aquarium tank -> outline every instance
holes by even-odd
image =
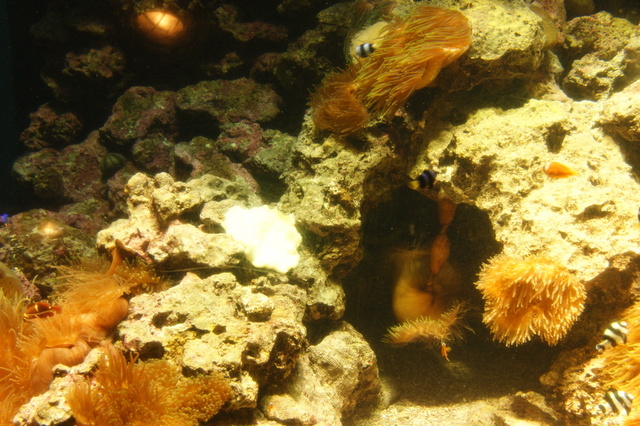
[[[640,3],[632,0],[11,0],[2,3],[2,152],[0,156],[0,426],[139,425],[269,425],[374,426],[401,425],[640,425]]]

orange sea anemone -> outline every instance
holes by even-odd
[[[563,266],[552,260],[541,256],[530,256],[524,259],[515,259],[500,255],[491,259],[482,269],[476,286],[482,293],[485,303],[483,321],[489,328],[493,335],[494,339],[504,343],[508,346],[523,344],[536,335],[549,344],[554,345],[566,334],[584,308],[585,292],[583,284]]]
[[[152,360],[137,364],[133,358],[129,363],[119,350],[111,345],[104,345],[105,356],[100,361],[92,382],[80,382],[69,391],[67,399],[78,425],[106,425],[161,424],[181,426],[186,425],[196,426],[214,416],[231,396],[232,392],[227,380],[220,374],[190,378],[183,377],[178,367],[165,360]]]
[[[379,34],[371,36],[376,45],[375,51],[367,57],[353,63],[346,71],[328,77],[312,97],[310,103],[313,109],[312,117],[318,129],[328,129],[340,135],[348,135],[356,132],[367,124],[369,111],[389,118],[404,104],[412,93],[431,84],[442,68],[450,64],[467,50],[471,41],[471,29],[465,16],[457,11],[419,5],[405,18],[397,18],[385,25],[379,25]]]
[[[625,420],[625,424],[640,424],[640,381],[640,328],[634,325],[640,324],[640,302],[637,302],[624,312],[620,320],[633,325],[629,327],[626,344],[617,345],[606,350],[601,356],[604,357],[605,374],[603,376],[605,379],[605,389],[611,387],[631,393],[634,397],[630,414]]]
[[[435,242],[429,249],[397,250],[391,257],[394,268],[394,285],[392,305],[394,314],[399,324],[389,329],[385,342],[398,346],[414,342],[425,342],[431,346],[441,346],[443,356],[447,357],[446,346],[452,339],[459,338],[464,327],[462,319],[466,311],[465,304],[456,299],[460,292],[460,280],[458,274],[445,259],[439,266],[437,272],[433,273],[431,260],[434,250],[439,252],[441,244]]]
[[[461,302],[455,302],[450,309],[434,317],[420,317],[416,319],[406,321],[390,328],[384,340],[388,343],[397,346],[402,346],[411,343],[420,341],[425,343],[434,348],[443,346],[455,339],[461,338],[464,326],[463,317],[466,312],[466,305]]]
[[[51,381],[53,367],[58,364],[72,366],[80,363],[91,348],[109,334],[113,329],[128,313],[128,302],[123,296],[150,290],[162,290],[169,285],[144,264],[122,262],[117,258],[109,268],[109,262],[97,261],[81,261],[77,268],[59,267],[64,283],[57,288],[54,296],[59,304],[52,306],[43,301],[28,305],[14,289],[10,288],[11,297],[7,297],[0,287],[0,382],[0,424],[8,424],[19,408],[33,396],[46,391]],[[37,311],[42,306],[51,308],[43,312]],[[30,306],[35,309],[35,313],[29,311]]]
[[[29,381],[29,374],[30,364],[21,350],[21,344],[24,336],[32,335],[32,326],[23,320],[23,315],[26,308],[26,303],[15,296],[7,298],[0,289],[0,342],[3,342],[0,346],[0,424],[10,424],[13,417],[21,405],[28,401],[32,394]]]
[[[355,77],[356,68],[353,64],[345,72],[332,74],[324,79],[319,89],[312,96],[309,103],[312,108],[312,118],[317,128],[321,130],[329,130],[340,135],[348,135],[356,132],[365,126],[369,120],[369,114],[362,102],[355,94],[357,86],[353,81]]]
[[[387,117],[392,116],[406,101],[413,92],[432,83],[442,68],[449,65],[467,50],[471,42],[471,29],[465,16],[457,11],[421,5],[416,7],[405,19],[396,19],[384,28],[385,34],[372,55],[362,62],[362,66],[358,71],[355,82],[358,86],[357,94],[368,108]]]

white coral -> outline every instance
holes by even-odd
[[[264,206],[247,209],[237,206],[229,209],[225,215],[222,225],[226,232],[243,245],[246,256],[254,266],[273,269],[284,274],[299,263],[299,255],[296,249],[303,239],[295,227],[293,214],[285,215],[278,210]]]

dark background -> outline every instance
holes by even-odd
[[[42,53],[29,34],[30,26],[46,13],[46,0],[10,0],[0,2],[0,10],[2,23],[0,31],[1,58],[0,97],[2,104],[0,119],[0,214],[14,214],[31,207],[35,202],[11,175],[12,165],[16,158],[23,153],[24,149],[18,139],[19,133],[29,125],[29,113],[34,111],[51,96],[49,90],[40,78],[39,73],[44,61]]]

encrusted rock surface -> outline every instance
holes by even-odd
[[[239,264],[242,250],[239,244],[225,234],[205,232],[194,225],[176,220],[184,213],[201,208],[208,202],[216,203],[220,200],[231,199],[241,204],[257,205],[258,200],[240,180],[233,182],[217,177],[206,175],[192,180],[188,183],[175,182],[171,176],[162,172],[152,179],[142,174],[135,175],[127,185],[129,218],[116,221],[109,227],[98,234],[98,246],[105,248],[113,247],[116,240],[120,240],[128,249],[140,256],[161,263],[171,262],[173,264],[186,262],[192,265],[205,265],[213,268]],[[231,205],[223,204],[228,209]]]
[[[280,98],[270,87],[257,83],[250,79],[243,78],[231,81],[222,80],[204,81],[184,88],[178,91],[177,106],[179,110],[187,114],[199,114],[221,123],[231,123],[246,119],[252,121],[262,122],[271,120],[280,112],[279,108]]]
[[[19,139],[30,149],[36,150],[51,146],[59,147],[67,145],[73,141],[81,129],[82,124],[76,115],[72,112],[66,111],[58,105],[51,103],[43,104],[36,112],[30,114],[30,126],[22,132]]]
[[[260,407],[267,418],[286,424],[311,425],[315,424],[330,425],[342,425],[341,420],[353,413],[356,404],[377,401],[380,385],[375,355],[363,337],[350,324],[342,322],[336,329],[330,331],[318,344],[312,345],[302,354],[291,375],[281,386],[270,386],[266,396],[261,399]]]
[[[464,124],[458,126],[434,125],[427,133],[428,144],[411,172],[415,176],[425,169],[438,169],[440,182],[446,194],[458,202],[470,203],[487,212],[494,225],[497,241],[503,244],[503,252],[511,256],[526,256],[532,254],[545,254],[565,264],[583,281],[591,280],[605,269],[613,255],[639,249],[640,237],[627,229],[636,222],[640,196],[629,190],[637,185],[630,175],[630,168],[615,141],[592,126],[602,111],[602,104],[587,101],[568,103],[550,101],[530,100],[518,109],[481,108],[471,113]],[[576,170],[578,175],[563,179],[551,179],[541,171],[549,161],[558,161]]]
[[[130,315],[117,327],[125,348],[140,352],[143,358],[169,358],[188,370],[209,372],[213,370],[223,371],[231,378],[235,395],[229,406],[230,410],[256,406],[260,386],[270,383],[274,384],[282,381],[291,373],[305,345],[306,330],[301,322],[304,312],[306,294],[302,289],[284,282],[274,282],[264,278],[251,283],[239,283],[231,273],[214,274],[202,280],[190,272],[178,285],[162,293],[136,296],[131,301]]]
[[[49,147],[22,157],[14,163],[13,171],[21,182],[31,186],[37,195],[45,199],[57,199],[58,201],[75,202],[102,197],[105,190],[105,185],[101,180],[100,161],[106,154],[106,149],[98,143],[97,132],[93,132],[86,140],[79,144],[69,145],[59,152]]]
[[[606,130],[630,142],[640,142],[640,81],[637,82],[625,88],[624,90],[613,95],[604,102],[604,107],[598,121]]]

